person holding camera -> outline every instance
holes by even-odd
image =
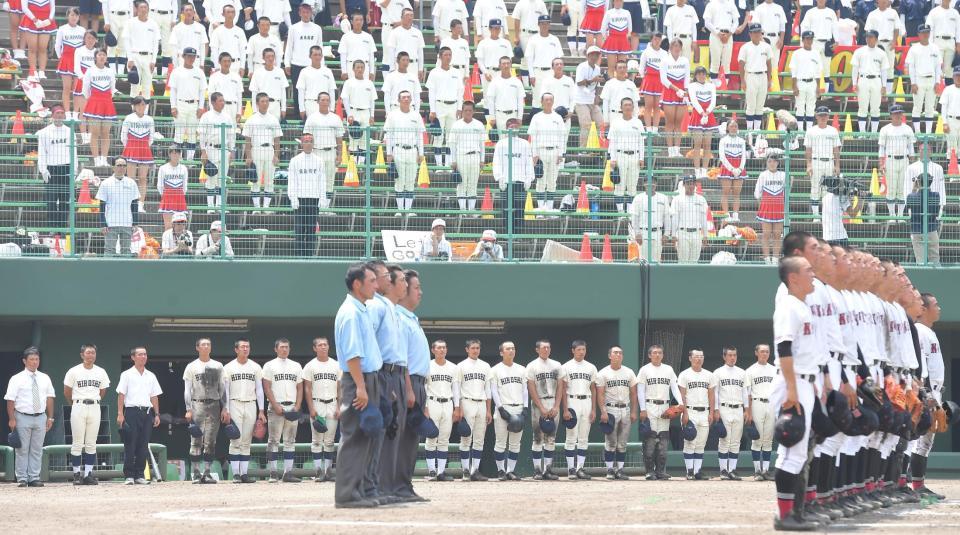
[[[445,237],[445,230],[446,224],[443,219],[437,218],[432,222],[431,231],[424,239],[422,243],[421,254],[421,260],[426,261],[450,261],[452,257],[452,249],[450,244]]]
[[[223,223],[219,220],[215,220],[211,224],[209,233],[201,236],[198,240],[196,246],[195,255],[205,257],[218,257],[222,255],[226,257],[234,257],[234,252],[229,237],[223,233]]]
[[[187,226],[187,217],[185,212],[178,212],[172,216],[172,228],[168,229],[163,233],[161,243],[162,256],[190,255],[194,255],[194,242],[193,237]]]
[[[469,260],[483,262],[500,262],[504,260],[503,250],[502,246],[497,243],[496,231],[488,229],[483,232],[481,239],[477,244],[472,254],[470,255]]]
[[[823,185],[826,191],[822,199],[823,218],[822,223],[823,238],[831,245],[838,245],[844,247],[848,246],[848,236],[843,223],[843,216],[848,215],[854,215],[850,211],[852,205],[851,201],[852,197],[857,196],[859,192],[856,186],[846,182],[842,176],[823,177]]]

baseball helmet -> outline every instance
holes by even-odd
[[[862,399],[863,403],[873,410],[878,411],[883,405],[883,392],[881,387],[871,378],[866,378],[858,387],[858,396]]]
[[[782,412],[775,425],[775,437],[779,443],[789,448],[800,442],[803,438],[806,430],[804,418],[800,412],[799,408],[792,408]]]
[[[834,390],[827,395],[826,412],[835,426],[840,430],[846,432],[845,430],[848,429],[853,419],[847,399],[841,392]]]
[[[691,441],[695,440],[697,436],[697,430],[695,425],[692,421],[688,420],[688,422],[681,427],[681,433],[684,439],[684,440]]]
[[[471,429],[465,418],[462,418],[455,423],[458,434],[462,437],[469,437],[471,434]]]
[[[200,438],[203,436],[203,432],[199,425],[195,423],[191,423],[188,427],[188,431],[191,436],[196,438]]]
[[[675,418],[683,414],[682,408],[678,405],[673,405],[663,412],[661,415],[662,418],[671,419]]]
[[[640,438],[643,439],[650,438],[656,436],[656,433],[651,428],[649,420],[645,419],[640,419],[638,426],[638,433]]]
[[[941,404],[944,411],[946,415],[948,424],[951,425],[955,425],[960,422],[960,406],[955,402],[951,400],[947,400]]]
[[[357,121],[355,120],[348,123],[347,130],[348,136],[352,139],[358,139],[362,137],[363,133],[362,125]]]
[[[564,106],[558,106],[554,108],[554,110],[561,118],[565,120],[569,114],[569,110]]]
[[[607,422],[599,422],[599,429],[605,434],[612,434],[616,425],[616,419],[611,413],[607,413]]]
[[[760,434],[758,429],[753,421],[746,424],[744,428],[744,432],[750,440],[760,440]]]
[[[846,433],[851,436],[865,436],[870,434],[879,429],[879,419],[875,411],[861,404],[858,408],[851,412],[853,419]]]
[[[459,170],[454,170],[451,174],[451,179],[454,183],[458,184],[462,183],[463,179],[462,175]]]
[[[267,427],[265,422],[259,419],[257,419],[254,425],[253,435],[255,439],[261,440],[265,438],[267,433]]]
[[[563,419],[564,426],[568,429],[572,429],[576,426],[577,422],[577,417],[576,412],[571,408],[566,409],[570,413],[571,419]]]
[[[619,166],[617,166],[612,168],[611,175],[611,182],[614,184],[620,184],[621,180],[621,176],[619,168]]]
[[[111,30],[106,33],[105,38],[105,44],[109,47],[115,47],[119,44],[116,36]]]
[[[312,422],[312,426],[315,431],[319,433],[323,433],[327,432],[328,428],[326,424],[326,421],[324,417],[318,415]]]
[[[541,432],[542,432],[548,435],[553,435],[556,431],[556,424],[555,420],[550,418],[546,418],[541,416],[539,419],[539,425]]]
[[[924,408],[921,412],[919,419],[916,426],[916,431],[918,435],[923,435],[929,432],[933,424],[933,417],[931,412],[928,408]]]
[[[203,170],[205,174],[209,177],[214,177],[218,175],[219,171],[217,167],[214,163],[207,159],[203,164]]]
[[[14,430],[9,433],[7,438],[8,444],[11,448],[18,449],[22,448],[22,442],[18,431]]]
[[[236,440],[241,438],[241,432],[239,428],[235,422],[231,421],[231,422],[225,425],[224,428],[225,433],[228,439],[232,440]]]
[[[373,405],[368,403],[366,407],[360,411],[359,426],[362,432],[367,435],[372,437],[383,432],[384,426],[384,422],[383,415],[379,408]]]
[[[127,78],[128,82],[132,85],[139,85],[140,81],[140,77],[138,69],[135,66],[129,70],[127,74]]]
[[[728,433],[725,425],[721,419],[717,419],[712,425],[712,431],[714,431],[719,438],[726,438]]]
[[[516,60],[522,59],[524,56],[524,52],[523,48],[519,45],[516,45],[513,49],[513,58]]]
[[[536,179],[541,179],[544,175],[544,166],[542,160],[538,159],[534,166],[534,175]]]
[[[569,26],[572,24],[572,20],[570,15],[569,12],[566,12],[561,15],[561,23],[565,26]]]
[[[130,426],[128,422],[124,421],[124,423],[118,428],[118,433],[122,441],[126,441],[129,436]]]
[[[814,406],[812,410],[812,421],[811,425],[814,432],[820,438],[827,438],[833,436],[839,431],[834,423],[828,416],[818,397],[814,399]]]
[[[283,417],[288,421],[293,422],[298,421],[301,415],[300,411],[294,410],[284,411]]]

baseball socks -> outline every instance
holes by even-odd
[[[608,471],[614,469],[615,452],[613,451],[604,450],[604,459],[605,465]]]
[[[754,468],[755,474],[760,474],[763,472],[762,467],[762,454],[761,450],[751,450],[752,459]]]
[[[436,451],[435,463],[437,474],[443,474],[445,470],[447,462],[447,457],[448,455],[446,451]]]
[[[549,472],[552,465],[554,454],[554,450],[546,450],[546,448],[543,452],[543,469],[544,473]]]
[[[568,470],[569,471],[576,471],[577,464],[576,463],[576,451],[578,450],[565,449],[565,454]]]
[[[577,455],[577,465],[578,469],[583,469],[585,465],[586,456],[587,450],[585,449],[576,449]]]
[[[505,472],[505,464],[506,452],[501,452],[495,451],[495,456],[498,472]]]
[[[425,451],[425,457],[428,473],[437,473],[437,457],[436,459],[437,452],[434,450]]]
[[[700,473],[702,467],[703,461],[703,452],[693,454],[694,456],[693,462],[694,472],[696,474]]]
[[[736,471],[738,462],[738,457],[739,457],[738,453],[728,452],[727,455],[727,471],[731,473]]]
[[[290,472],[293,468],[294,464],[294,451],[285,451],[283,454],[283,459],[284,473]]]
[[[515,469],[517,463],[519,452],[509,451],[511,452],[507,452],[506,468],[506,472],[513,473]]]

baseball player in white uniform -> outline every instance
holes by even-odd
[[[839,175],[841,141],[839,133],[836,128],[828,124],[829,110],[826,106],[817,107],[816,118],[816,124],[808,128],[804,135],[804,143],[808,174],[811,183],[810,198],[811,212],[815,215],[819,215],[823,195],[822,184],[823,177],[833,175]]]
[[[249,341],[241,338],[235,341],[234,348],[236,358],[223,367],[227,381],[226,388],[226,396],[229,401],[228,412],[225,416],[225,423],[234,422],[240,430],[241,438],[230,441],[229,458],[234,483],[252,483],[256,482],[248,474],[250,455],[250,448],[256,421],[265,424],[263,384],[263,373],[260,365],[249,359],[250,347]]]
[[[891,85],[894,76],[896,60],[894,47],[899,40],[899,37],[907,34],[899,13],[891,5],[891,0],[877,0],[877,8],[869,13],[864,24],[864,30],[878,32],[878,43],[887,56],[887,79]],[[887,87],[888,91],[893,88]]]
[[[458,364],[462,414],[471,430],[471,434],[461,438],[460,449],[460,458],[463,471],[462,477],[463,481],[484,481],[488,480],[479,471],[487,425],[492,421],[490,394],[491,370],[489,364],[479,358],[481,347],[479,340],[466,340],[465,349],[468,357]]]
[[[941,52],[941,69],[945,74],[953,72],[953,62],[960,40],[960,13],[953,6],[954,2],[950,0],[940,0],[939,4],[931,8],[926,17],[926,24],[930,26],[933,40]]]
[[[918,134],[921,130],[921,117],[925,125],[927,134],[934,134],[936,97],[935,89],[943,80],[942,62],[940,50],[930,42],[931,27],[925,24],[918,28],[919,41],[912,44],[907,54],[905,63],[907,73],[910,77],[910,91],[913,95],[912,121],[914,129]]]
[[[491,396],[495,406],[494,415],[495,443],[494,452],[498,469],[498,478],[502,481],[510,480],[517,481],[523,479],[515,473],[523,431],[509,431],[507,421],[503,416],[501,409],[512,415],[524,415],[529,402],[526,370],[524,366],[514,362],[516,351],[514,343],[510,341],[500,343],[500,354],[503,360],[491,369]]]
[[[322,46],[316,45],[310,48],[309,55],[311,64],[305,67],[300,71],[296,86],[301,119],[308,119],[319,110],[318,100],[320,93],[327,93],[332,101],[336,101],[336,80],[332,70],[324,65]]]
[[[197,145],[197,123],[203,113],[204,97],[207,91],[207,80],[201,68],[195,65],[197,54],[194,48],[185,48],[182,57],[183,64],[172,71],[170,78],[170,104],[175,126],[174,142],[182,144],[185,159],[193,159]]]
[[[721,478],[732,480],[741,480],[740,476],[736,474],[744,423],[749,423],[752,417],[749,411],[749,388],[744,370],[736,365],[737,359],[737,349],[733,347],[724,347],[723,352],[724,365],[714,371],[716,386],[716,398],[714,420],[722,420],[727,432],[727,436],[718,440],[718,456]]]
[[[204,184],[207,200],[208,213],[212,213],[221,206],[220,177],[219,169],[226,169],[233,158],[236,136],[236,129],[235,114],[228,111],[224,95],[218,92],[210,92],[210,108],[201,116],[198,126],[198,139],[201,152],[201,159],[212,163],[218,168],[218,173],[214,176],[207,176]]]
[[[704,356],[701,349],[691,349],[688,355],[691,366],[680,373],[677,380],[684,406],[684,413],[682,417],[682,424],[692,421],[697,429],[696,438],[692,440],[684,440],[683,452],[687,475],[687,479],[705,479],[701,471],[703,459],[703,452],[709,432],[710,426],[714,420],[717,380],[711,371],[703,369]]]
[[[646,480],[665,480],[671,477],[665,472],[669,435],[670,419],[661,416],[668,408],[671,395],[678,403],[682,403],[682,396],[678,387],[676,374],[671,366],[663,363],[664,353],[663,347],[659,345],[651,345],[648,350],[649,363],[640,368],[638,375],[637,392],[640,419],[648,419],[652,432],[656,434],[656,438],[644,439],[644,463],[647,474]]]
[[[778,372],[775,366],[769,364],[770,348],[768,344],[758,344],[755,348],[755,354],[757,361],[747,369],[745,373],[747,386],[749,394],[749,414],[760,435],[759,439],[751,442],[751,452],[754,469],[754,477],[756,481],[771,480],[773,476],[769,471],[771,456],[775,421],[777,417],[775,407],[770,406],[770,398],[772,391],[772,383]]]
[[[821,93],[819,79],[823,69],[821,55],[812,48],[815,33],[809,29],[801,33],[802,47],[793,51],[790,57],[789,69],[793,84],[793,93],[795,101],[795,111],[798,127],[803,132],[814,123],[814,118],[817,101]]]
[[[542,169],[542,176],[536,179],[536,188],[538,209],[552,210],[557,196],[557,180],[562,164],[566,146],[566,126],[562,117],[554,111],[554,96],[549,93],[544,93],[541,100],[542,111],[536,114],[531,118],[528,129],[534,153],[534,163],[540,165]]]
[[[614,122],[610,129],[609,158],[612,170],[616,168],[619,180],[614,181],[614,192],[615,205],[618,212],[633,214],[633,200],[637,195],[640,170],[644,168],[646,130],[640,119],[634,116],[635,103],[631,97],[623,97],[620,103],[622,119]]]
[[[947,145],[947,154],[949,155],[952,151],[956,151],[960,157],[960,66],[953,70],[953,84],[947,85],[942,92],[939,97],[940,112],[943,117],[943,127]]]
[[[130,84],[130,97],[141,96],[146,99],[151,98],[153,90],[152,85],[153,72],[156,64],[156,58],[160,40],[160,30],[156,23],[149,18],[149,8],[147,2],[137,3],[136,9],[137,17],[131,18],[125,22],[120,34],[116,34],[118,41],[123,40],[123,48],[127,58],[126,66],[128,72],[136,66],[140,79],[140,84]],[[105,27],[113,23],[105,23]]]
[[[852,90],[857,94],[858,104],[857,114],[859,130],[863,132],[867,132],[868,116],[871,131],[875,132],[879,130],[880,103],[882,98],[886,95],[887,72],[889,67],[887,54],[877,46],[877,38],[878,34],[874,29],[865,33],[866,45],[859,48],[855,51],[851,60],[851,72]]]
[[[116,47],[109,47],[107,52],[109,58],[117,59],[126,57],[128,52],[125,48],[125,43],[124,32],[127,24],[133,16],[133,4],[132,0],[105,0],[101,1],[104,23],[103,29],[104,33],[112,32],[118,41]],[[159,38],[159,26],[158,28],[158,40]]]
[[[268,112],[279,120],[284,118],[286,114],[286,94],[287,88],[290,84],[286,74],[279,66],[276,49],[268,48],[262,52],[264,62],[262,66],[254,71],[250,78],[249,87],[251,95],[263,93],[269,96]]]
[[[497,77],[500,59],[504,57],[511,58],[513,54],[513,49],[511,43],[501,35],[502,23],[500,19],[491,19],[489,23],[489,35],[484,37],[476,46],[475,54],[481,75],[482,94],[486,95],[489,84]]]
[[[447,153],[446,143],[451,129],[457,120],[463,102],[464,90],[464,73],[451,67],[452,51],[447,48],[440,48],[439,53],[440,65],[431,70],[426,83],[428,91],[430,108],[429,122],[436,120],[440,122],[440,131],[439,135],[434,134],[435,145],[434,150],[437,165],[448,165],[451,158]]]
[[[588,480],[592,477],[585,471],[584,465],[586,458],[590,428],[595,419],[596,380],[597,370],[596,366],[586,360],[587,346],[583,340],[576,340],[571,344],[572,359],[563,364],[565,385],[562,412],[563,421],[571,418],[570,409],[575,412],[576,426],[566,431],[565,450],[568,472],[568,479],[573,480],[579,479]]]
[[[719,0],[708,3],[703,15],[704,26],[710,33],[709,43],[710,75],[712,79],[717,80],[720,68],[729,66],[732,58],[733,44],[733,34],[742,32],[743,27],[738,25],[740,16],[736,4],[731,0]]]
[[[526,92],[521,81],[511,74],[512,64],[511,58],[504,56],[499,59],[500,72],[492,80],[484,91],[484,105],[488,114],[494,114],[493,128],[506,130],[506,124],[509,119],[515,118],[519,119],[523,118],[524,102]]]
[[[242,119],[241,113],[243,89],[243,82],[238,73],[234,71],[234,67],[237,63],[229,53],[223,52],[218,57],[219,70],[214,70],[211,74],[208,81],[207,90],[210,97],[215,93],[219,93],[225,98],[225,111],[233,118],[234,124]]]
[[[453,477],[445,473],[448,457],[449,439],[454,421],[458,421],[461,417],[460,396],[459,367],[446,360],[447,346],[445,340],[436,340],[430,345],[434,358],[430,363],[429,373],[424,384],[427,396],[427,409],[424,414],[433,420],[439,431],[437,438],[426,438],[425,451],[428,472],[428,480],[444,481],[454,481]]]
[[[416,111],[420,109],[422,88],[418,74],[412,67],[410,63],[410,55],[406,52],[400,52],[397,56],[394,69],[384,75],[384,80],[382,87],[384,107],[387,114],[399,108],[399,94],[403,91],[411,92],[412,100],[411,108]]]
[[[360,164],[365,161],[369,138],[369,134],[366,128],[370,125],[377,99],[377,92],[373,82],[365,74],[366,64],[361,60],[357,60],[352,63],[353,75],[343,83],[340,93],[347,124],[351,125],[355,122],[364,127],[362,136],[349,139],[349,150]]]
[[[425,128],[422,118],[412,107],[412,94],[405,90],[399,93],[399,108],[389,112],[383,127],[387,162],[395,164],[397,173],[394,188],[398,210],[407,210],[407,216],[413,216],[409,211],[412,207],[414,199],[414,190],[417,181],[419,165],[424,157],[424,144],[423,135]],[[397,216],[403,215],[398,212]]]
[[[883,166],[887,186],[886,197],[889,216],[902,218],[905,211],[905,183],[907,179],[906,172],[914,153],[914,147],[916,143],[914,132],[904,121],[904,110],[900,105],[894,104],[890,109],[890,123],[880,129],[878,142],[879,156]]]
[[[303,396],[310,412],[312,441],[310,446],[316,471],[314,482],[333,481],[332,465],[336,455],[335,439],[340,415],[339,402],[339,391],[342,372],[338,362],[329,356],[330,342],[325,336],[313,339],[313,349],[315,357],[303,367],[302,374]],[[326,431],[320,432],[311,423],[317,419],[326,427]]]
[[[816,5],[806,11],[802,16],[800,27],[801,32],[810,31],[814,32],[814,49],[820,56],[823,69],[822,73],[825,77],[829,74],[831,59],[826,56],[826,46],[834,37],[834,31],[838,24],[837,12],[831,7],[826,7],[826,0],[816,0]]]
[[[683,176],[683,192],[673,198],[670,211],[671,219],[670,228],[676,243],[678,262],[683,263],[695,263],[699,261],[701,251],[703,243],[707,236],[708,224],[706,215],[708,206],[704,197],[696,192],[696,177],[692,175]]]
[[[526,366],[531,411],[532,445],[532,460],[534,468],[533,480],[556,480],[560,478],[550,470],[554,456],[560,404],[559,400],[564,396],[565,370],[559,362],[550,358],[551,352],[550,340],[542,339],[536,342],[537,357]],[[554,433],[547,433],[543,431],[540,424],[541,418],[553,421]]]
[[[70,419],[72,440],[70,454],[74,485],[97,485],[98,481],[92,470],[96,464],[96,444],[101,422],[101,401],[110,383],[109,377],[104,369],[96,365],[97,347],[91,344],[83,344],[80,352],[82,363],[71,368],[64,377],[64,401],[71,406]]]
[[[376,72],[375,53],[377,49],[377,44],[369,33],[363,31],[364,17],[362,13],[353,13],[351,17],[351,31],[344,33],[340,39],[337,50],[341,64],[341,80],[348,80],[351,69],[355,71],[355,63],[358,61],[362,62],[370,81],[375,80]]]
[[[637,379],[636,374],[629,368],[622,366],[623,350],[618,346],[613,346],[607,351],[610,364],[598,372],[595,381],[596,385],[597,407],[600,414],[599,420],[604,423],[609,423],[610,416],[614,417],[613,432],[605,435],[604,458],[607,470],[606,480],[630,480],[624,471],[627,444],[632,424],[638,419]]]
[[[940,307],[936,297],[929,293],[925,293],[920,295],[923,301],[923,310],[916,323],[921,351],[923,377],[929,389],[931,397],[937,404],[941,404],[945,377],[944,358],[938,338],[931,326],[940,319]],[[922,495],[941,497],[925,485],[925,477],[927,466],[927,459],[934,443],[935,434],[931,431],[919,438],[916,443],[911,459],[912,488]]]
[[[447,138],[451,170],[459,172],[461,179],[456,188],[459,210],[476,210],[477,188],[481,168],[485,159],[484,143],[487,138],[486,131],[483,124],[474,118],[475,103],[471,101],[467,101],[462,104],[461,118],[454,123]]]
[[[216,451],[216,440],[223,415],[227,410],[225,394],[226,390],[223,367],[221,363],[211,359],[212,344],[209,338],[199,338],[196,343],[198,358],[188,364],[183,372],[184,390],[184,398],[186,410],[185,419],[198,426],[202,432],[201,436],[191,438],[190,459],[193,469],[193,482],[203,484],[213,484],[217,482],[211,475],[209,468],[212,464]]]
[[[762,39],[762,26],[756,22],[749,25],[750,41],[742,45],[737,58],[741,76],[745,83],[745,105],[746,125],[748,130],[760,130],[762,126],[763,112],[774,66],[773,50],[769,44]]]
[[[314,135],[315,149],[323,165],[323,175],[326,182],[325,187],[326,197],[320,200],[321,208],[329,208],[333,195],[337,170],[342,163],[340,149],[345,130],[341,118],[331,111],[332,95],[322,91],[317,97],[318,111],[309,116],[304,125],[304,132]],[[301,81],[306,74],[306,70],[301,76]]]
[[[256,102],[257,111],[244,122],[242,134],[247,140],[245,147],[245,161],[247,166],[255,166],[257,175],[252,189],[253,195],[254,214],[259,214],[259,207],[269,208],[274,190],[274,173],[279,161],[280,140],[282,133],[279,121],[276,116],[269,113],[270,97],[265,93],[259,93],[254,95]],[[267,194],[261,197],[260,193],[261,189]]]
[[[269,405],[268,426],[267,459],[270,465],[270,482],[277,482],[277,459],[281,441],[283,449],[283,482],[300,483],[301,479],[293,474],[296,432],[298,425],[298,420],[288,420],[285,415],[290,412],[299,413],[303,398],[303,371],[300,364],[289,358],[290,342],[282,337],[275,342],[275,349],[276,358],[266,363],[263,368],[263,389]]]

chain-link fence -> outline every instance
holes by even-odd
[[[236,111],[242,123],[231,125],[233,112],[212,116],[149,119],[149,108],[91,134],[93,123],[64,122],[62,127],[27,116],[22,133],[13,127],[0,137],[0,249],[5,255],[84,256],[118,255],[145,258],[299,258],[347,260],[377,257],[400,261],[469,261],[759,263],[775,261],[785,232],[804,229],[831,242],[844,243],[908,263],[937,265],[957,262],[957,215],[948,192],[960,175],[946,138],[886,129],[878,133],[839,133],[831,128],[725,134],[689,131],[678,136],[632,129],[623,121],[608,132],[593,122],[585,136],[576,116],[552,129],[537,123],[500,131],[475,118],[452,117],[440,128],[425,126],[416,112],[391,114],[384,126],[365,126],[357,118],[317,112],[304,122],[278,122],[268,107],[265,111]]]

